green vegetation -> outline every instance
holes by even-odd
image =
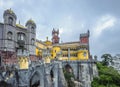
[[[111,62],[111,56],[109,55],[105,55],[105,54],[101,57],[104,58],[102,62],[97,63],[98,73],[99,73],[99,77],[96,77],[94,78],[92,83],[92,87],[120,87],[120,75],[117,70],[116,70],[113,68],[108,66],[109,62]]]
[[[68,85],[68,87],[75,87],[75,85],[71,78],[74,78],[74,76],[72,72],[68,72],[67,70],[63,69],[64,75]]]

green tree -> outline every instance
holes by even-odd
[[[119,84],[120,79],[120,75],[117,70],[116,71],[113,67],[109,67],[107,66],[102,64],[102,62],[101,62],[97,63],[98,70],[99,76],[100,77],[95,77],[93,80],[91,85],[93,86],[91,87],[120,87],[120,82]]]
[[[111,54],[104,54],[100,57],[104,60],[102,60],[102,64],[108,66],[110,62],[111,64],[112,62],[112,58]]]

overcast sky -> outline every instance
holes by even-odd
[[[37,39],[42,40],[46,40],[47,35],[51,41],[51,32],[53,28],[59,29],[60,31],[60,42],[78,41],[80,33],[84,33],[87,32],[88,28],[90,31],[90,46],[91,54],[94,55],[98,55],[99,57],[104,53],[110,53],[113,55],[120,53],[120,0],[0,0],[0,22],[3,22],[3,13],[6,9],[10,8],[14,11],[17,16],[17,22],[18,24],[19,20],[22,25],[25,25],[26,21],[31,18],[34,20],[37,26]]]

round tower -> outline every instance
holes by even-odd
[[[35,33],[36,31],[36,26],[35,22],[31,19],[29,19],[26,23],[25,27],[26,25],[26,27],[31,30],[28,30],[32,33]]]
[[[30,55],[35,55],[35,47],[36,33],[36,26],[35,22],[31,19],[27,21],[25,26],[27,27],[28,35],[28,49],[27,47],[28,51],[29,49]]]
[[[16,14],[10,9],[12,8],[5,10],[3,16],[5,25],[6,24],[10,24],[8,25],[15,26],[16,24],[17,17]]]

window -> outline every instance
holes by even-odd
[[[25,34],[23,33],[18,33],[18,40],[22,40],[25,41]]]
[[[9,31],[7,34],[7,38],[10,40],[12,40],[12,32]]]
[[[31,44],[34,45],[35,40],[32,38],[31,40]]]
[[[9,17],[8,21],[10,25],[13,25],[13,18],[11,17]]]
[[[87,53],[85,52],[84,51],[83,56],[86,57]]]
[[[34,34],[35,30],[34,27],[31,27],[31,32],[33,32]]]

